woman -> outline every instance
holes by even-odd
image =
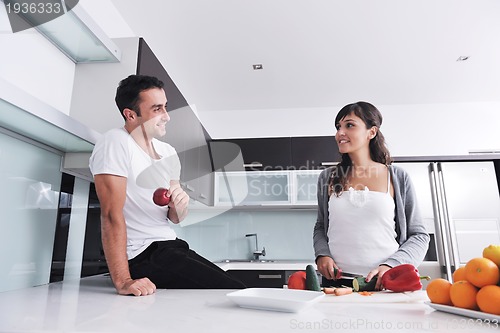
[[[382,289],[381,278],[386,271],[395,266],[406,263],[418,266],[424,258],[428,247],[429,239],[418,210],[413,186],[407,173],[401,168],[391,165],[391,158],[380,129],[382,117],[378,109],[370,103],[360,102],[347,105],[340,110],[335,119],[336,139],[342,159],[338,165],[324,170],[319,176],[318,185],[318,215],[314,230],[314,245],[317,268],[323,276],[323,286],[351,285],[351,281],[343,279],[335,281],[334,268],[338,268],[345,272],[366,276],[366,282],[377,276],[376,290]]]

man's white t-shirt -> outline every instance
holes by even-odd
[[[153,139],[154,150],[162,157],[158,160],[152,159],[135,141],[129,133],[123,128],[109,130],[96,144],[90,159],[90,169],[93,175],[104,174],[109,174],[127,178],[126,200],[123,211],[126,222],[127,236],[127,253],[128,259],[134,258],[155,241],[172,240],[176,239],[176,234],[167,221],[168,206],[157,206],[152,200],[154,191],[160,187],[168,188],[171,180],[180,180],[180,161],[174,148],[170,145],[159,140]]]

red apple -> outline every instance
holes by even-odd
[[[296,271],[298,272],[295,272],[289,277],[288,282],[288,289],[295,289],[306,290],[306,272],[304,271]]]
[[[156,189],[153,195],[153,201],[156,205],[160,206],[164,206],[169,204],[171,198],[170,197],[168,189],[164,188],[160,188]]]

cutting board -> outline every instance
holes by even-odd
[[[359,294],[355,292],[351,294],[347,295],[339,296],[331,295],[327,295],[320,301],[323,303],[332,303],[336,302],[343,303],[394,303],[417,302],[429,301],[425,291],[408,292],[402,293],[397,293],[389,291],[380,291],[378,292],[373,292],[373,294],[369,296],[364,296]]]

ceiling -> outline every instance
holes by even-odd
[[[136,35],[144,37],[199,117],[213,138],[294,135],[306,134],[305,127],[333,131],[333,117],[341,106],[362,99],[380,105],[460,103],[500,101],[500,1],[494,0],[244,0],[144,0],[140,2],[129,0],[110,0]],[[262,64],[263,70],[253,70],[253,64]],[[467,61],[456,61],[461,56],[469,56]]]

